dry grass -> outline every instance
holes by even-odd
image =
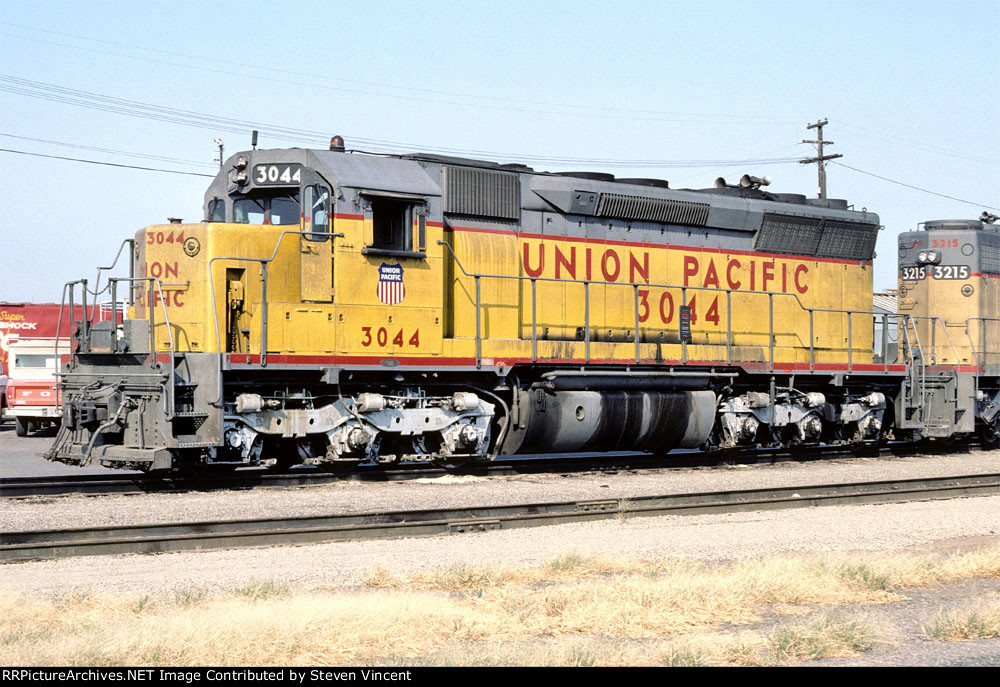
[[[827,616],[807,623],[779,628],[769,638],[771,652],[777,661],[795,660],[799,661],[835,657],[851,656],[871,648],[875,633],[866,623],[856,620],[847,620],[831,616]]]
[[[1000,548],[947,558],[928,556],[779,557],[714,564],[680,560],[658,561],[585,556],[571,551],[536,568],[472,565],[404,576],[383,567],[373,570],[360,589],[331,588],[302,593],[270,580],[255,581],[223,594],[192,588],[160,596],[118,597],[78,594],[46,599],[0,594],[0,665],[292,665],[371,663],[454,665],[762,665],[863,652],[871,645],[873,632],[863,621],[829,615],[829,610],[846,603],[888,603],[902,598],[900,590],[975,577],[1000,577]],[[738,628],[769,618],[810,615],[764,635]],[[973,625],[997,627],[1000,612],[996,608],[985,620],[957,622],[971,636]]]
[[[996,638],[1000,638],[1000,600],[995,602],[982,604],[975,608],[967,608],[946,612],[939,612],[937,616],[929,621],[922,624],[921,629],[928,638],[936,640],[955,641]]]

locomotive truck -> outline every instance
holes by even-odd
[[[771,192],[753,176],[707,189],[675,189],[661,179],[619,178],[595,172],[538,172],[526,166],[425,154],[377,155],[348,152],[336,136],[328,150],[284,149],[243,151],[229,158],[204,195],[204,222],[151,225],[125,241],[132,275],[107,281],[113,299],[126,292],[132,306],[122,328],[85,318],[88,285],[83,280],[65,285],[63,314],[72,324],[72,350],[61,368],[63,424],[47,458],[68,463],[157,470],[212,466],[319,464],[337,467],[384,461],[434,461],[447,465],[494,459],[499,454],[631,449],[661,453],[683,446],[725,451],[744,447],[874,443],[888,436],[944,438],[974,432],[996,440],[999,404],[996,227],[982,222],[934,224],[900,238],[902,316],[872,312],[872,269],[879,217],[840,200]],[[948,242],[928,265],[957,268],[957,272],[911,271],[939,235]],[[899,337],[899,357],[886,357],[889,330]],[[881,318],[882,341],[874,341],[874,318]]]

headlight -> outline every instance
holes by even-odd
[[[928,260],[928,255],[926,251],[920,251],[918,255],[918,263],[923,264],[925,264]]]

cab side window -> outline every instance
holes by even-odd
[[[225,202],[223,199],[215,198],[209,202],[207,222],[225,222]]]
[[[412,205],[408,202],[390,199],[372,198],[371,203],[373,223],[373,240],[372,247],[381,250],[406,251],[412,250],[412,232],[408,230],[412,227],[411,210]]]
[[[330,191],[324,187],[314,187],[315,189],[311,205],[311,221],[314,228],[328,233],[330,206]]]
[[[366,237],[366,245],[361,252],[369,254],[388,254],[419,258],[425,257],[427,203],[423,198],[415,198],[390,197],[373,193],[363,195],[366,223],[370,221],[370,228]]]
[[[325,187],[319,185],[306,187],[303,196],[303,207],[307,209],[306,218],[313,233],[305,234],[308,241],[326,241],[330,231],[330,191]]]

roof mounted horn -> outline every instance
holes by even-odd
[[[745,188],[758,189],[762,186],[768,186],[771,182],[771,177],[767,176],[761,178],[749,175],[750,174],[744,174],[741,178],[739,182],[740,187]]]

